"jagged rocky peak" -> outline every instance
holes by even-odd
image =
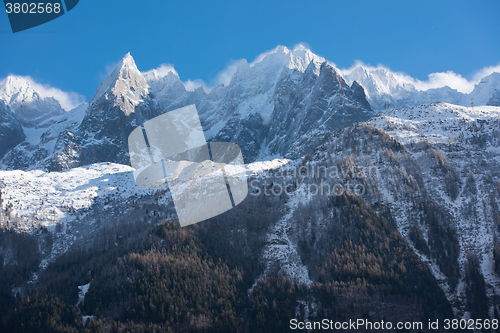
[[[41,97],[33,88],[27,79],[19,76],[9,75],[4,81],[0,83],[0,98],[8,105],[16,103],[28,103],[37,100],[41,99]]]
[[[275,87],[278,82],[291,75],[298,80],[302,80],[302,74],[306,73],[310,77],[315,76],[310,74],[319,75],[321,64],[325,62],[325,59],[316,55],[302,45],[298,45],[294,49],[290,49],[284,46],[279,46],[272,50],[259,55],[255,60],[249,63],[245,60],[241,60],[231,78],[228,89],[232,91],[231,99],[250,98],[254,96],[268,93]]]
[[[113,106],[119,106],[126,116],[130,115],[131,113],[135,112],[135,107],[140,104],[149,93],[148,88],[149,87],[143,75],[138,69],[132,56],[128,53],[118,64],[110,75],[100,85],[90,103],[91,105],[102,99],[113,101]]]
[[[203,104],[200,109],[201,120],[208,137],[214,141],[231,141],[240,145],[246,162],[262,159],[266,159],[270,156],[283,156],[289,158],[296,158],[304,154],[321,140],[327,133],[349,125],[354,122],[366,120],[372,115],[372,111],[360,87],[352,89],[344,80],[334,65],[313,54],[302,46],[296,47],[293,51],[281,46],[265,54],[250,64],[242,62],[233,76],[229,86],[221,88],[226,93],[221,95],[221,103]]]
[[[343,78],[340,76],[335,67],[330,64],[326,62],[323,62],[320,67],[319,73],[319,79],[321,83],[332,89],[332,91],[337,91],[341,92],[345,89],[349,87]]]
[[[25,127],[34,127],[43,123],[49,118],[59,116],[65,113],[58,101],[52,97],[44,97],[40,91],[37,91],[35,84],[30,78],[19,76],[10,75],[0,83],[0,98],[5,104],[9,106],[13,116]]]
[[[371,107],[366,99],[366,94],[364,88],[355,80],[350,83],[346,82],[340,71],[331,64],[325,61],[320,65],[317,84],[321,85],[321,90],[325,90],[334,93],[338,93],[345,98],[349,98],[353,100],[349,101],[357,104],[368,111],[371,111]],[[311,60],[311,65],[307,68],[309,69],[313,63]]]

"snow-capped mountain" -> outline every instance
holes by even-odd
[[[453,89],[448,86],[423,90],[416,87],[417,80],[400,73],[395,73],[384,67],[375,67],[359,65],[354,68],[343,72],[345,78],[348,83],[357,82],[364,87],[367,98],[374,110],[380,111],[390,109],[399,109],[407,107],[437,102],[444,102],[458,105],[467,106],[471,105],[471,97],[476,105],[498,105],[498,99],[500,88],[499,73],[493,73],[483,79],[475,86],[473,91],[467,94]]]
[[[148,86],[144,77],[137,68],[135,62],[129,52],[117,65],[113,72],[101,83],[96,92],[89,103],[91,107],[102,97],[112,102],[114,106],[118,106],[123,112],[127,116],[135,112],[135,108],[139,105],[148,94]]]
[[[497,189],[500,179],[500,145],[499,139],[500,108],[488,106],[470,108],[442,103],[435,103],[422,106],[384,112],[367,122],[354,124],[331,134],[304,159],[254,163],[246,167],[254,176],[272,179],[272,174],[282,165],[292,169],[308,163],[310,170],[318,166],[339,166],[341,176],[347,170],[361,168],[379,170],[362,182],[367,189],[361,198],[377,211],[392,216],[399,231],[423,262],[427,265],[459,315],[463,317],[467,299],[464,267],[468,251],[480,254],[480,270],[484,277],[490,304],[496,303],[500,288],[493,252],[499,203]],[[5,171],[0,173],[0,183],[4,201],[2,207],[18,218],[19,228],[31,229],[38,225],[53,226],[65,222],[64,233],[57,239],[53,255],[62,253],[73,243],[84,239],[99,225],[88,222],[108,216],[113,217],[129,214],[131,208],[149,202],[169,206],[168,197],[138,188],[134,185],[131,167],[109,163],[101,163],[60,172],[45,173],[41,171]],[[311,196],[306,192],[294,191],[284,209],[285,213],[269,231],[261,260],[269,267],[279,263],[283,273],[301,282],[310,283],[316,281],[301,259],[302,254],[296,239],[306,231],[299,232],[295,220],[303,214],[302,210],[309,205],[320,207],[307,220],[316,220],[316,233],[327,227],[323,221],[330,218],[327,199]],[[418,229],[426,245],[416,244],[411,232]],[[356,175],[339,181],[358,182]],[[453,254],[446,252],[455,246],[458,252]],[[442,237],[443,246],[438,244],[436,237]],[[436,213],[434,225],[428,219]],[[31,221],[32,225],[25,225],[23,221]],[[271,168],[271,175],[265,174]]]
[[[201,86],[194,90],[188,90],[173,67],[141,72],[137,67],[131,55],[127,54],[100,86],[84,110],[82,106],[72,113],[65,112],[53,97],[42,98],[30,82],[20,77],[10,76],[0,84],[0,97],[10,109],[12,114],[23,126],[28,138],[2,160],[2,169],[37,169],[62,170],[76,166],[99,162],[129,163],[128,156],[127,137],[131,130],[145,121],[168,111],[192,104],[196,104],[207,141],[231,141],[241,146],[246,162],[276,157],[297,158],[319,143],[327,133],[367,119],[374,114],[373,110],[397,109],[440,101],[467,106],[473,97],[475,105],[497,105],[500,94],[499,73],[494,73],[482,79],[470,94],[464,94],[447,86],[425,90],[416,89],[416,80],[385,68],[360,65],[351,70],[341,71],[300,44],[294,50],[281,46],[260,55],[254,62],[241,61],[236,67],[228,84],[208,89]]]
[[[354,122],[367,120],[373,113],[365,98],[363,89],[357,84],[347,85],[334,67],[302,47],[292,50],[283,47],[279,47],[250,64],[241,63],[227,87],[217,86],[199,106],[201,121],[209,139],[213,141],[231,141],[240,145],[246,160],[264,159],[269,156],[278,156],[290,158],[296,158],[304,154],[321,140],[325,134]]]
[[[364,88],[368,100],[375,110],[381,110],[393,107],[397,108],[399,105],[405,105],[412,104],[417,102],[412,95],[417,93],[416,88],[410,83],[403,80],[390,71],[384,68],[374,68],[362,66],[358,66],[349,73],[345,73],[344,76],[347,82],[357,82]]]
[[[304,154],[321,140],[325,134],[353,123],[369,119],[373,112],[365,97],[363,89],[355,82],[349,87],[333,66],[303,47],[290,50],[285,47],[279,47],[249,64],[245,62],[241,63],[227,86],[217,86],[208,93],[201,87],[193,91],[188,91],[174,70],[163,74],[153,70],[141,74],[130,54],[126,55],[98,88],[88,105],[81,123],[56,133],[52,129],[48,130],[54,146],[41,149],[40,144],[32,144],[16,150],[2,162],[6,168],[11,169],[44,167],[50,170],[62,170],[71,167],[99,162],[112,162],[129,165],[128,148],[128,136],[132,130],[147,120],[174,109],[196,103],[207,139],[211,141],[227,141],[239,144],[246,162],[273,157],[295,158]]]
[[[2,168],[20,169],[33,168],[46,170],[64,162],[58,163],[58,155],[61,150],[70,150],[71,146],[61,144],[66,133],[82,122],[82,111],[85,112],[85,103],[68,112],[61,107],[61,103],[68,105],[68,94],[53,88],[46,88],[34,82],[31,78],[12,75],[0,82],[0,101],[2,112],[0,118],[2,123],[11,125],[0,127],[0,136],[4,142],[1,149],[0,158],[2,162]],[[59,95],[60,101],[50,95]]]
[[[0,98],[5,104],[9,106],[15,118],[25,127],[31,128],[34,127],[48,127],[54,122],[49,119],[63,115],[64,111],[58,101],[52,97],[42,97],[34,88],[27,79],[19,76],[10,75],[0,83]]]
[[[114,162],[124,164],[129,164],[128,151],[128,136],[132,130],[139,126],[146,120],[160,114],[159,110],[149,107],[151,101],[148,97],[148,86],[144,77],[138,69],[132,57],[128,53],[118,64],[112,73],[101,84],[90,101],[84,117],[81,123],[75,131],[71,141],[78,147],[80,154],[74,157],[74,165],[83,165],[98,162]]]

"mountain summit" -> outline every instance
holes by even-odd
[[[104,98],[113,100],[115,106],[120,107],[125,114],[127,116],[134,112],[137,105],[139,105],[148,94],[148,86],[144,77],[138,69],[132,56],[128,53],[118,64],[113,71],[100,85],[90,102],[91,105],[104,96]]]
[[[25,127],[34,127],[41,124],[46,120],[52,117],[56,117],[62,115],[64,111],[58,101],[52,97],[42,97],[40,93],[36,90],[29,81],[25,77],[10,75],[2,82],[0,82],[0,98],[5,104],[9,106],[14,117]]]

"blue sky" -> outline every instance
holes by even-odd
[[[400,71],[424,81],[429,73],[453,71],[469,78],[482,67],[498,65],[500,61],[500,1],[443,1],[409,0],[387,1],[350,1],[316,0],[304,1],[282,0],[252,1],[222,1],[80,0],[79,4],[69,13],[47,24],[16,34],[11,32],[6,13],[0,12],[0,79],[10,74],[29,75],[37,81],[68,91],[78,92],[89,100],[111,66],[119,61],[127,52],[131,52],[141,72],[152,69],[163,63],[172,63],[183,81],[199,79],[209,82],[232,61],[243,58],[251,61],[258,55],[279,45],[292,47],[298,43],[306,43],[312,51],[343,68],[351,67],[357,59],[372,65],[382,64],[395,71]]]

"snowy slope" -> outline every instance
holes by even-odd
[[[434,103],[397,110],[391,110],[380,114],[371,119],[368,123],[387,132],[406,145],[412,142],[416,143],[424,139],[428,140],[431,143],[450,143],[473,136],[476,134],[468,130],[466,124],[479,124],[482,133],[492,133],[495,128],[495,124],[500,118],[500,107],[490,106],[465,107],[446,103]]]
[[[10,216],[17,216],[22,223],[29,223],[18,227],[22,230],[28,230],[39,223],[43,226],[51,226],[77,218],[75,212],[89,210],[96,198],[111,197],[116,199],[129,197],[136,193],[145,192],[136,187],[132,174],[133,169],[129,166],[107,163],[102,164],[95,164],[85,168],[76,168],[63,172],[45,172],[38,170],[28,172],[22,171],[1,171],[0,176],[0,182],[4,208],[11,204]]]
[[[293,238],[296,231],[290,220],[295,210],[299,204],[305,204],[312,198],[306,195],[300,189],[295,191],[286,205],[286,211],[283,217],[272,227],[270,232],[267,236],[262,256],[263,260],[266,265],[266,269],[262,276],[257,279],[254,285],[262,278],[269,274],[276,264],[280,268],[280,272],[289,278],[296,281],[301,284],[305,284],[309,285],[313,283],[309,276],[308,268],[303,264],[297,249],[296,241]]]
[[[331,134],[305,158],[314,170],[315,166],[336,166],[342,168],[352,165],[367,170],[374,168],[378,171],[362,181],[366,190],[361,196],[375,211],[385,214],[389,212],[398,230],[421,260],[427,265],[450,302],[457,317],[467,317],[466,309],[467,303],[464,265],[469,251],[478,255],[480,262],[480,270],[484,277],[491,315],[500,293],[500,279],[494,268],[493,246],[495,237],[500,237],[497,224],[500,202],[498,187],[500,183],[500,108],[491,106],[465,107],[444,103],[433,103],[421,106],[383,112],[366,123],[355,124]],[[300,206],[295,203],[306,204],[311,198],[294,196],[288,198],[284,217],[270,231],[263,256],[266,264],[278,263],[285,274],[298,281],[307,281],[297,248],[290,240],[298,237],[294,228],[294,213]],[[313,199],[315,209],[306,212],[310,218],[317,215],[319,225],[330,220],[323,212],[332,212],[320,204],[325,201],[319,197]],[[425,253],[412,242],[410,232],[415,226],[421,231],[427,245],[439,257]],[[455,175],[456,198],[452,198],[448,188],[446,171]],[[435,223],[442,227],[430,226],[429,207],[436,207]],[[452,243],[457,245],[458,252],[455,257],[450,256]],[[435,241],[447,243],[445,250],[437,248]],[[343,180],[353,183],[360,181],[356,177]],[[293,273],[287,270],[294,265]],[[450,267],[442,264],[447,261]]]
[[[85,103],[59,116],[51,117],[46,121],[51,123],[51,126],[24,127],[25,139],[16,146],[7,154],[2,159],[1,169],[48,170],[60,169],[60,165],[67,169],[73,166],[72,161],[67,157],[73,155],[77,155],[78,151],[71,146],[69,140],[84,118],[87,107]]]
[[[18,230],[28,231],[39,226],[52,226],[79,218],[89,212],[96,200],[105,201],[123,201],[135,196],[143,196],[155,194],[156,191],[142,189],[135,184],[133,173],[134,169],[129,166],[111,163],[100,163],[59,172],[45,172],[40,170],[26,171],[17,170],[13,171],[0,171],[0,189],[3,201],[1,209],[9,207],[9,215],[19,220]],[[233,170],[228,168],[228,175],[257,175],[267,170],[278,168],[290,162],[289,160],[275,160],[264,162],[256,162]]]

